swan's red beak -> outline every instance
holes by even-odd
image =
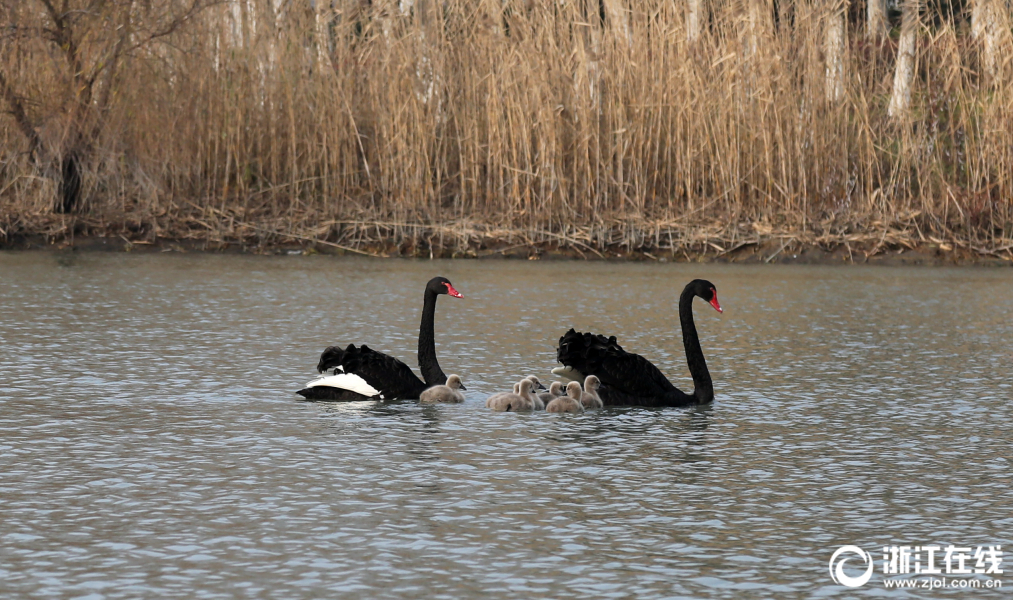
[[[723,313],[723,310],[718,301],[716,291],[712,289],[712,298],[709,303],[715,309],[720,313]]]
[[[447,287],[449,295],[456,298],[463,298],[463,295],[459,292],[448,282],[444,282],[444,285]]]

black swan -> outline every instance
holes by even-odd
[[[692,313],[692,300],[698,295],[719,312],[724,312],[718,301],[715,286],[706,280],[696,279],[686,285],[680,297],[679,312],[687,361],[694,384],[693,394],[687,394],[676,388],[654,365],[639,355],[627,352],[619,346],[614,336],[607,338],[601,335],[576,332],[572,329],[560,338],[556,359],[565,367],[553,369],[554,373],[576,380],[586,375],[595,375],[601,382],[598,394],[605,406],[643,406],[664,407],[703,404],[713,401],[713,385],[699,341]]]
[[[552,400],[546,408],[546,411],[550,413],[580,413],[584,412],[584,408],[580,401],[582,390],[579,382],[572,381],[566,386],[567,395]]]
[[[447,379],[446,385],[437,385],[424,390],[419,397],[421,403],[459,403],[464,402],[464,395],[459,391],[462,387],[462,382],[460,377],[455,374],[451,374]]]
[[[455,289],[449,280],[443,277],[435,277],[429,281],[425,289],[424,303],[418,343],[418,363],[425,381],[420,380],[406,364],[395,358],[373,350],[364,345],[357,348],[352,344],[343,349],[336,346],[329,347],[322,353],[317,368],[320,373],[333,368],[335,374],[315,379],[297,393],[310,400],[356,401],[376,398],[387,399],[417,399],[427,387],[447,384],[447,378],[437,362],[434,337],[434,319],[437,296],[444,294],[457,298],[464,298],[462,294]]]

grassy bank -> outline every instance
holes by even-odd
[[[870,40],[854,22],[846,28],[838,79],[828,77],[827,27],[838,9],[826,2],[758,3],[712,2],[701,35],[690,43],[682,4],[658,0],[605,4],[593,12],[582,2],[449,0],[438,4],[422,0],[404,14],[395,2],[321,4],[263,2],[116,4],[105,13],[66,12],[64,37],[75,41],[77,63],[38,30],[54,30],[54,17],[27,0],[4,8],[16,34],[4,37],[0,63],[8,109],[0,120],[0,235],[9,240],[31,235],[64,242],[76,236],[105,236],[141,244],[167,238],[215,244],[319,243],[331,248],[423,254],[434,248],[464,255],[512,245],[567,248],[585,255],[630,252],[673,255],[727,254],[770,244],[878,254],[909,248],[957,249],[981,256],[1013,257],[1013,62],[986,70],[966,20],[923,20],[918,38],[911,106],[901,117],[887,115],[898,45],[894,39]],[[70,153],[80,174],[80,201],[63,215],[57,212]],[[1010,51],[1009,14],[1003,14],[1000,48]]]

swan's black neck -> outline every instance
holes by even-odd
[[[700,344],[692,312],[693,300],[696,294],[688,285],[680,297],[679,312],[685,350],[688,366],[694,382],[694,397],[698,403],[710,403],[714,397],[713,385]]]
[[[445,385],[447,378],[438,363],[435,349],[434,330],[434,320],[437,294],[427,289],[425,295],[424,306],[423,310],[418,343],[418,360],[420,369],[427,386],[440,385]]]

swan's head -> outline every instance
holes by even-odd
[[[590,375],[586,377],[584,385],[584,389],[591,393],[595,392],[599,389],[600,385],[600,381],[595,375]]]
[[[467,390],[464,386],[460,377],[455,374],[453,374],[448,377],[446,385],[452,389],[457,390]]]
[[[720,313],[723,313],[723,309],[718,301],[716,287],[710,282],[706,280],[699,279],[691,281],[687,286],[687,289],[692,291],[696,295],[708,302],[712,307]]]
[[[543,384],[541,384],[538,378],[534,375],[530,375],[526,378],[533,383],[533,389],[538,390],[544,390],[546,389]]]
[[[561,396],[565,395],[563,389],[563,385],[560,381],[555,381],[550,385],[549,392],[554,396]]]
[[[519,393],[522,397],[526,397],[531,392],[533,387],[533,383],[528,379],[522,379],[518,385]]]
[[[566,386],[567,395],[571,398],[575,400],[579,400],[581,396],[582,391],[581,386],[579,382],[572,381]]]
[[[463,295],[455,289],[449,280],[443,277],[435,277],[427,283],[427,291],[436,294],[447,294],[456,298],[463,298]]]

